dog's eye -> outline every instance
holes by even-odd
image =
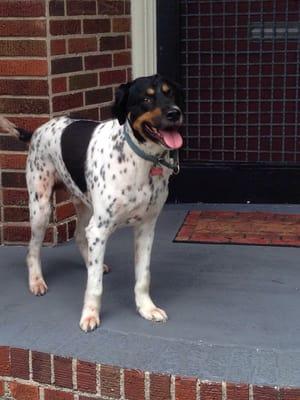
[[[152,98],[148,97],[146,97],[142,100],[146,103],[151,103],[152,102]]]

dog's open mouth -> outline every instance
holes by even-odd
[[[164,130],[156,128],[148,123],[145,123],[144,126],[145,131],[156,139],[166,147],[170,149],[177,149],[181,147],[183,143],[183,140],[181,135],[176,128],[176,127],[165,128]]]

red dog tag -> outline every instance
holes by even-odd
[[[160,167],[155,167],[153,166],[150,170],[150,176],[162,176],[163,174],[163,169]]]

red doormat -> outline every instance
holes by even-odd
[[[239,244],[260,245],[289,246],[300,247],[300,214],[284,214],[260,212],[238,212],[216,211],[189,211],[186,217],[174,240],[176,242],[208,243],[221,244]]]

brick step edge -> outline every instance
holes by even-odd
[[[300,399],[300,388],[265,386],[259,386],[248,383],[218,382],[213,382],[202,380],[196,377],[187,377],[142,371],[134,369],[125,369],[120,367],[84,361],[69,357],[64,357],[37,351],[5,346],[0,346],[0,399],[27,400],[90,400],[94,399],[103,400],[281,400]]]

